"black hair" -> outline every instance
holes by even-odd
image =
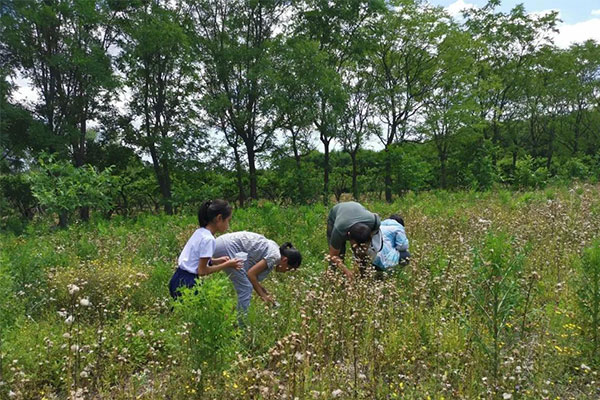
[[[203,203],[200,207],[198,211],[198,222],[201,227],[205,227],[216,218],[219,214],[224,219],[228,218],[232,213],[232,206],[228,202],[224,200],[217,199],[215,200],[210,200]]]
[[[300,252],[295,248],[293,246],[291,242],[287,242],[280,246],[280,251],[281,255],[287,257],[288,261],[289,268],[295,269],[299,267],[302,261],[302,256]]]
[[[360,244],[367,243],[371,238],[372,229],[365,224],[361,223],[356,223],[350,227],[349,232],[350,239],[355,241]]]
[[[389,218],[390,219],[392,219],[396,221],[402,225],[404,228],[405,224],[403,219],[400,215],[396,214],[392,214]]]

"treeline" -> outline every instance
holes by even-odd
[[[86,221],[91,207],[106,213],[128,213],[135,209],[162,208],[168,214],[207,197],[226,197],[241,204],[258,197],[297,202],[328,201],[332,195],[374,193],[388,200],[409,190],[463,187],[485,189],[497,182],[525,186],[543,185],[548,179],[598,176],[600,165],[597,149],[600,144],[600,45],[593,40],[561,50],[551,41],[558,25],[557,13],[529,14],[521,4],[508,12],[499,11],[500,0],[490,0],[484,8],[466,10],[460,19],[453,19],[442,9],[417,0],[174,0],[41,0],[0,2],[1,118],[0,158],[3,217],[13,214],[29,217],[39,208],[58,213],[63,226],[74,209]],[[30,105],[13,101],[15,77],[26,77],[40,98]],[[367,143],[378,143],[380,151],[364,150]]]

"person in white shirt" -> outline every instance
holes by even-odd
[[[199,227],[192,235],[184,247],[178,259],[178,266],[169,283],[171,297],[176,298],[180,296],[179,287],[186,287],[190,288],[194,286],[197,277],[214,273],[227,268],[241,269],[243,265],[240,259],[232,259],[227,256],[213,259],[216,243],[214,234],[227,231],[232,217],[232,208],[226,200],[209,200],[202,205],[198,212]]]

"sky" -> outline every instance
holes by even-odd
[[[536,13],[552,10],[559,11],[559,18],[563,21],[558,25],[559,32],[555,38],[555,43],[560,47],[567,48],[570,44],[582,42],[588,39],[594,39],[600,43],[600,0],[503,0],[500,9],[503,11],[508,11],[518,4],[523,3],[527,12]],[[460,10],[470,7],[480,7],[486,4],[488,0],[428,0],[431,4],[445,7],[451,15],[460,16]]]

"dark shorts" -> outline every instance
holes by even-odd
[[[169,290],[172,297],[176,299],[181,296],[181,294],[178,289],[184,287],[191,288],[195,286],[198,275],[191,273],[180,268],[177,268],[169,283]]]

